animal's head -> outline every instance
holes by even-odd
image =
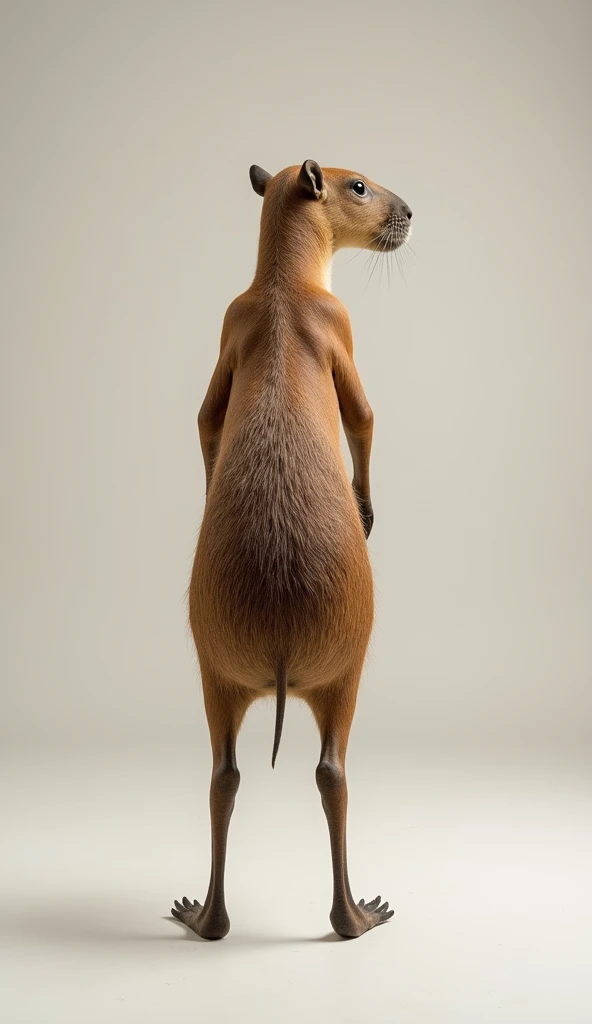
[[[412,212],[402,199],[390,191],[358,173],[338,168],[321,168],[314,160],[306,160],[301,167],[290,167],[273,176],[255,164],[249,170],[252,187],[259,195],[267,197],[281,193],[282,203],[287,203],[297,216],[298,212],[310,214],[331,233],[333,250],[350,247],[386,252],[392,251],[403,245],[410,235]]]

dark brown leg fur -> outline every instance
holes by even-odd
[[[352,679],[342,681],[317,693],[313,691],[307,699],[315,715],[321,735],[322,744],[320,761],[316,771],[316,778],[329,828],[333,871],[333,903],[330,915],[331,925],[338,934],[347,938],[358,937],[370,928],[383,923],[393,916],[394,911],[388,909],[388,903],[380,905],[380,896],[366,904],[362,900],[356,905],[351,892],[348,876],[346,842],[347,788],[345,769],[345,758],[348,739],[354,712],[359,678],[357,673]]]
[[[224,877],[228,829],[240,780],[235,754],[236,737],[246,710],[252,699],[248,691],[222,684],[202,668],[205,706],[211,736],[213,763],[210,793],[211,837],[211,873],[208,891],[203,907],[195,900],[192,904],[185,896],[182,904],[177,901],[170,912],[204,939],[221,939],[229,932],[230,923],[225,904]]]

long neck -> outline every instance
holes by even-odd
[[[253,283],[254,287],[271,288],[287,295],[314,287],[330,289],[330,272],[333,253],[332,235],[314,200],[291,201],[286,189],[278,190],[264,202],[262,214],[257,265]]]

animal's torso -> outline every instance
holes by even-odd
[[[371,573],[358,511],[340,448],[339,407],[332,376],[332,349],[338,342],[330,315],[322,315],[328,300],[313,297],[299,305],[269,313],[269,306],[245,293],[233,314],[227,343],[232,366],[232,385],[218,456],[209,491],[196,556],[192,586],[192,624],[204,656],[212,657],[211,624],[216,621],[216,636],[226,636],[215,657],[236,667],[236,652],[242,652],[243,672],[275,677],[278,656],[289,659],[295,679],[317,674],[321,663],[333,660],[338,668],[339,652],[355,628],[369,629],[366,622],[356,625],[355,616],[362,587],[367,605],[372,590]]]

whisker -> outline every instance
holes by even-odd
[[[382,283],[383,272],[384,270],[385,256],[384,251],[381,255],[380,261],[379,286],[379,293]]]
[[[373,254],[375,257],[373,265],[365,288],[363,293],[364,295],[375,272],[378,261],[384,250],[378,247]],[[388,230],[388,226],[387,224],[380,234],[379,239],[379,244],[384,242],[386,234]]]
[[[370,266],[370,270],[367,282],[363,292],[365,294],[375,270],[377,263],[379,255],[380,254],[375,250],[366,262],[364,269],[369,265]]]
[[[377,246],[370,252],[373,256],[381,252],[381,247],[386,231],[386,227],[383,227],[381,230],[368,244],[369,245],[375,242]]]
[[[380,246],[380,242],[381,242],[385,232],[384,227],[379,234],[373,239],[368,243],[369,245],[374,241],[378,241],[378,245],[376,249],[370,250],[368,260],[367,258],[365,266],[378,256],[379,256],[381,251]]]
[[[364,292],[366,291],[375,268],[378,257],[379,254],[377,250],[373,250],[368,257],[363,267],[363,271],[369,270],[369,274],[368,278]]]
[[[391,243],[393,227],[389,218],[386,229],[383,248],[381,264],[381,269],[379,285],[379,288],[382,282],[382,276],[385,264],[388,272],[388,254]]]
[[[358,256],[364,251],[367,250],[368,246],[370,245],[378,239],[379,239],[382,233],[382,229],[381,232],[375,236],[371,239],[369,241],[366,246],[364,246],[349,259],[344,262],[348,263],[350,262]]]
[[[393,255],[394,251],[392,248],[389,253],[387,258],[388,272],[388,280],[389,294],[391,290],[392,279],[393,261]],[[392,235],[391,237],[391,243],[392,241]]]
[[[386,271],[387,285],[390,292],[393,279],[395,261],[400,276],[406,287],[409,287],[406,274],[410,260],[420,259],[407,240],[401,242],[400,237],[403,227],[400,218],[390,217],[381,231],[364,248],[376,242],[375,248],[371,250],[365,262],[362,270],[363,274],[368,274],[366,284],[363,290],[363,295],[367,290],[379,264],[378,285],[380,291],[383,277]],[[359,250],[352,259],[359,255],[364,250]]]
[[[397,262],[400,274],[401,277],[406,287],[408,287],[407,279],[406,278],[404,269],[404,265],[402,261],[402,253],[397,249]]]

